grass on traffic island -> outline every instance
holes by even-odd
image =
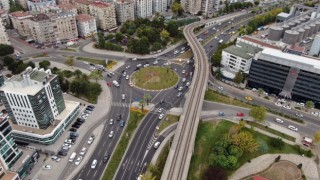
[[[131,80],[134,85],[141,88],[151,90],[159,90],[171,87],[175,85],[178,81],[178,77],[176,73],[171,69],[167,67],[160,67],[156,66],[158,67],[144,67],[132,74],[132,76]]]
[[[190,59],[193,55],[193,54],[192,50],[188,50],[190,51],[187,51],[182,54],[181,54],[174,59]]]
[[[195,141],[194,152],[191,161],[187,180],[188,179],[199,180],[203,179],[205,171],[209,166],[209,157],[215,143],[221,139],[225,134],[229,133],[229,129],[235,124],[229,121],[218,121],[204,122],[200,121]],[[278,153],[297,154],[307,154],[307,151],[303,150],[297,145],[290,145],[285,143],[284,147],[281,150],[273,147],[271,144],[272,138],[253,130],[253,129],[244,128],[245,131],[251,132],[256,141],[260,144],[264,144],[264,152],[258,151],[251,153],[244,153],[238,160],[238,168],[247,162],[263,154],[274,154]],[[233,170],[226,170],[227,174],[230,175],[235,172],[237,168]]]
[[[130,118],[126,125],[127,126],[121,137],[117,146],[110,160],[106,170],[104,173],[103,178],[103,180],[111,180],[114,176],[119,165],[124,154],[126,150],[131,137],[133,133],[137,127],[140,122],[143,118],[145,114],[146,113],[141,113],[141,111],[136,110],[134,111],[130,111]]]
[[[173,115],[167,114],[163,120],[162,121],[159,127],[158,131],[159,133],[166,128],[171,125],[179,121],[180,116]]]
[[[211,89],[208,89],[205,94],[205,100],[216,102],[238,106],[246,108],[250,108],[250,109],[256,106],[255,104],[251,104],[250,101],[245,100],[240,100],[232,98]],[[299,123],[304,124],[304,121],[300,119],[287,115],[273,111],[269,109],[267,109],[270,113],[281,116],[285,118],[290,119],[294,121]]]
[[[63,48],[59,50],[72,52],[77,52],[75,49],[71,48]]]

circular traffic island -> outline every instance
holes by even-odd
[[[152,67],[145,67],[133,73],[131,77],[131,81],[136,87],[148,90],[160,90],[168,88],[173,86],[178,82],[179,78],[178,76],[174,71],[167,67],[163,67],[156,66]]]

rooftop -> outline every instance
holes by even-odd
[[[59,4],[58,7],[62,9],[75,9],[76,7],[72,4]]]
[[[6,112],[5,114],[1,112],[0,113],[0,124],[5,120],[8,118],[8,114]]]
[[[285,65],[291,67],[296,67],[298,68],[306,71],[320,73],[320,61],[315,59],[310,58],[296,55],[291,54],[282,52],[282,51],[269,48],[265,48],[258,56],[258,58],[264,60],[275,63]]]
[[[89,5],[91,2],[87,0],[77,0],[74,2],[81,4]]]
[[[32,156],[35,150],[25,148],[23,149],[18,148],[20,149],[18,150],[22,150],[22,156],[16,161],[11,169],[12,171],[19,172],[19,171],[27,160],[30,158],[32,158]]]
[[[94,17],[87,14],[80,14],[76,16],[76,20],[82,22],[89,21],[96,18],[94,18]]]
[[[18,131],[23,132],[29,134],[36,135],[34,136],[41,135],[39,136],[47,135],[54,132],[53,131],[54,129],[60,126],[60,123],[64,123],[65,118],[77,107],[79,103],[78,102],[70,101],[65,100],[65,103],[66,107],[56,118],[53,123],[53,125],[51,125],[46,129],[38,129],[20,125],[14,124],[10,121],[9,121],[13,131]]]
[[[32,17],[32,15],[28,12],[21,11],[18,11],[10,13],[11,16],[14,17],[18,18],[21,17]]]
[[[90,5],[100,8],[104,8],[109,7],[113,4],[98,1],[94,1],[96,2],[91,2]]]
[[[258,45],[262,47],[271,48],[281,50],[281,48],[277,46],[269,44],[270,43],[263,42],[255,38],[249,36],[245,36],[241,38],[243,39],[250,42]]]
[[[135,1],[131,0],[116,0],[114,1],[118,4],[125,4],[132,3]]]
[[[19,175],[15,172],[7,171],[5,175],[1,177],[1,180],[9,180],[16,179],[18,176]]]
[[[248,44],[242,42],[238,42],[238,44],[237,45],[233,45],[226,48],[222,51],[225,51],[231,54],[233,54],[240,57],[244,59],[248,59],[252,58],[255,54],[262,50],[261,48],[255,47]]]
[[[32,21],[38,22],[46,20],[50,20],[50,17],[45,14],[38,14],[31,18]]]

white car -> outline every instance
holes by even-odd
[[[186,78],[184,78],[183,77],[182,82],[186,82]]]
[[[186,87],[190,86],[190,84],[192,83],[188,82],[186,83]]]
[[[288,105],[284,105],[286,106],[282,106],[286,109],[287,109],[291,110],[292,108]]]
[[[125,69],[128,69],[132,66],[129,65],[125,67],[127,68]]]
[[[311,112],[311,114],[315,116],[319,116],[319,113],[317,112]]]
[[[149,64],[145,64],[144,67],[149,67]]]
[[[182,91],[183,89],[183,87],[181,85],[178,89],[178,91]]]
[[[276,117],[275,122],[283,124],[283,120],[279,119],[281,118],[277,118]]]
[[[127,72],[123,72],[123,77],[126,77],[127,74],[125,73]]]
[[[180,51],[176,50],[174,51],[174,55],[178,54],[179,52]]]
[[[129,75],[126,75],[126,80],[129,80]]]
[[[132,58],[133,61],[136,61],[138,59],[136,58]]]
[[[164,108],[159,108],[158,111],[158,113],[162,113],[163,109]]]
[[[256,88],[252,88],[252,91],[255,92],[258,90]]]
[[[87,148],[85,147],[83,147],[80,152],[79,154],[83,156],[83,154],[84,156],[87,151]]]
[[[112,119],[109,120],[109,125],[113,125],[114,124],[114,120]]]
[[[81,156],[80,156],[76,159],[75,164],[75,165],[79,165],[81,162],[83,157]]]
[[[95,169],[97,164],[98,164],[98,161],[95,159],[94,159],[91,165],[91,169]]]
[[[153,62],[154,65],[158,64],[158,61],[157,60]]]
[[[305,105],[304,103],[298,103],[296,104],[302,107],[306,106]]]
[[[294,126],[290,125],[288,127],[289,129],[294,131],[298,131],[298,128]]]
[[[275,105],[281,107],[283,105],[279,102],[276,102]]]
[[[112,138],[114,135],[114,131],[111,131],[109,134],[109,138]]]
[[[160,114],[159,117],[160,121],[162,118],[163,120],[164,114]]]
[[[142,64],[138,64],[135,66],[140,67],[142,66]]]
[[[51,170],[52,168],[52,166],[50,165],[45,165],[44,164],[43,169],[47,170]]]
[[[92,137],[90,137],[87,142],[89,145],[93,143],[92,142],[94,141],[94,138]]]
[[[72,145],[67,143],[66,143],[62,146],[69,147],[67,148],[71,149]]]
[[[220,86],[220,87],[217,88],[222,91],[224,90],[224,88]]]
[[[296,117],[297,116],[301,118],[303,118],[303,114],[299,113],[296,113]]]
[[[186,70],[182,70],[182,74],[186,73]]]
[[[287,101],[284,99],[278,99],[278,101],[285,103]]]

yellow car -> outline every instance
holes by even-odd
[[[253,100],[252,97],[248,96],[246,96],[245,99],[249,101],[252,101]]]

